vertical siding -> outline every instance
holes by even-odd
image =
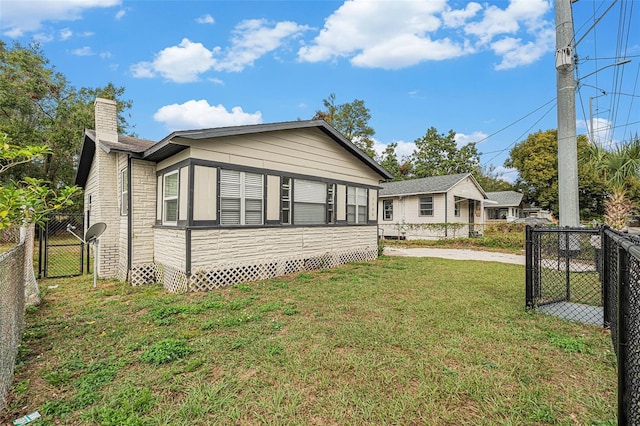
[[[200,166],[194,166],[194,193],[193,198],[194,214],[194,220],[215,220],[217,216],[217,201],[216,197],[217,181],[217,169],[212,167]]]
[[[266,207],[267,205],[266,217],[267,221],[280,221],[280,176],[267,175],[267,200]]]
[[[368,204],[369,209],[368,216],[368,220],[370,221],[374,221],[378,220],[377,212],[378,205],[377,207],[378,191],[374,189],[370,189],[368,192],[369,197]]]
[[[337,185],[336,194],[336,215],[337,221],[346,221],[346,207],[347,187],[344,185]]]

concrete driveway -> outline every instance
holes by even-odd
[[[409,248],[385,247],[384,254],[390,256],[426,257],[432,257],[456,260],[468,260],[489,261],[514,264],[525,265],[525,255],[510,254],[495,252],[482,251],[463,249],[424,248]]]

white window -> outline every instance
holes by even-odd
[[[327,185],[321,182],[304,180],[300,179],[294,179],[293,194],[294,201],[293,210],[293,218],[294,224],[325,224],[327,193]]]
[[[240,171],[228,170],[220,170],[220,221],[221,225],[263,225],[263,195],[264,191],[263,180],[263,175],[259,174]]]
[[[163,176],[163,217],[162,224],[176,225],[178,216],[178,192],[179,184],[178,170],[168,173]]]
[[[367,189],[356,187],[348,187],[347,194],[347,222],[360,224],[367,223]]]
[[[128,204],[128,168],[126,168],[121,171],[121,206],[120,215],[124,216],[128,215],[128,209],[129,211]]]
[[[419,216],[432,216],[434,215],[433,206],[433,196],[429,195],[430,196],[421,196],[419,199]]]
[[[383,200],[383,220],[388,221],[394,220],[393,219],[393,200],[391,199],[386,199],[388,200]]]

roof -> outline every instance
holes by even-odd
[[[471,173],[436,176],[392,182],[386,182],[381,184],[382,188],[379,193],[379,197],[390,196],[402,196],[437,193],[445,193],[449,191],[460,182],[468,178],[474,183],[485,199],[486,197],[485,193]]]
[[[172,133],[157,143],[151,141],[123,136],[118,136],[118,143],[108,143],[104,141],[99,141],[99,145],[107,152],[122,152],[132,154],[136,158],[157,162],[161,161],[189,147],[180,141],[190,140],[213,139],[224,137],[278,131],[311,128],[317,128],[331,138],[370,168],[384,179],[394,178],[391,174],[335,129],[323,120],[300,120],[298,121],[273,123],[178,131]],[[94,130],[86,130],[80,161],[76,178],[76,185],[85,186],[95,149],[96,135]]]
[[[486,194],[489,200],[493,201],[497,204],[495,204],[490,207],[496,207],[519,206],[521,203],[523,198],[523,194],[516,191],[501,191],[497,192],[487,192]]]
[[[79,164],[75,179],[75,184],[84,188],[86,183],[95,152],[96,141],[97,139],[95,130],[85,129],[84,137],[80,155]],[[99,144],[104,151],[109,152],[122,152],[140,155],[146,150],[156,144],[153,141],[126,136],[118,135],[118,142],[112,142],[100,140]]]

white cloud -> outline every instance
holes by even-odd
[[[125,9],[121,9],[115,14],[114,19],[119,20],[121,20],[126,14],[127,13]]]
[[[243,21],[235,27],[230,47],[221,61],[215,65],[215,69],[219,71],[241,71],[247,66],[251,66],[259,58],[269,52],[277,49],[287,42],[289,39],[298,37],[305,31],[310,28],[290,21],[279,22],[274,25],[265,20],[254,19]]]
[[[101,52],[99,55],[101,59],[108,59],[112,57],[112,53],[109,51],[103,51],[105,52]]]
[[[130,66],[134,77],[149,78],[159,75],[178,83],[183,83],[197,81],[200,75],[212,70],[218,71],[237,72],[252,64],[262,56],[283,46],[289,39],[297,37],[309,28],[289,21],[280,22],[273,24],[263,20],[245,20],[236,26],[234,30],[230,48],[224,51],[221,47],[217,46],[210,50],[200,43],[193,42],[186,38],[177,46],[168,47],[156,54],[152,62],[144,61]]]
[[[209,14],[206,14],[196,19],[196,22],[199,24],[213,24],[215,23],[215,19]]]
[[[593,117],[593,129],[591,129],[591,122],[589,121],[577,120],[577,128],[581,129],[585,129],[588,138],[592,138],[596,142],[607,146],[618,142],[616,141],[608,141],[612,133],[612,124],[609,120],[597,117]]]
[[[398,161],[402,162],[403,159],[411,156],[416,148],[415,144],[412,142],[398,141],[394,141],[397,145],[395,150]],[[374,139],[374,144],[373,148],[378,156],[381,156],[388,145]]]
[[[0,4],[2,12],[2,19],[0,23],[0,27],[4,35],[15,38],[40,30],[44,21],[71,21],[81,19],[83,12],[88,9],[101,7],[104,8],[116,6],[120,4],[122,0],[76,0],[54,1],[28,1],[0,0]]]
[[[164,49],[157,54],[152,62],[142,62],[135,64],[131,67],[132,72],[135,77],[144,78],[149,78],[159,74],[166,78],[175,82],[181,83],[197,81],[200,74],[205,72],[212,68],[215,64],[214,54],[216,50],[213,51],[209,50],[200,43],[194,43],[185,38],[178,46],[172,46]]]
[[[470,143],[482,141],[489,136],[483,132],[479,131],[475,131],[469,135],[462,133],[456,133],[455,138],[456,144],[458,148],[460,148]]]
[[[86,46],[79,48],[72,50],[71,49],[71,54],[75,55],[76,56],[91,56],[95,54],[89,46]]]
[[[155,113],[153,117],[156,121],[161,122],[171,131],[244,125],[262,123],[262,116],[260,110],[252,114],[244,112],[242,108],[238,106],[234,107],[229,111],[222,105],[212,106],[205,100],[191,100],[181,104],[174,104],[163,106]]]
[[[67,40],[73,36],[73,31],[68,28],[65,28],[59,31],[60,40],[64,41]]]
[[[499,70],[528,64],[537,60],[544,54],[553,50],[552,23],[543,20],[551,6],[549,0],[511,0],[503,10],[499,6],[470,2],[462,9],[452,9],[445,0],[377,1],[354,0],[347,1],[325,20],[325,25],[313,40],[299,49],[298,56],[300,61],[317,62],[346,58],[355,66],[389,69],[398,69],[424,62],[450,59],[489,49],[502,58],[495,68]]]

